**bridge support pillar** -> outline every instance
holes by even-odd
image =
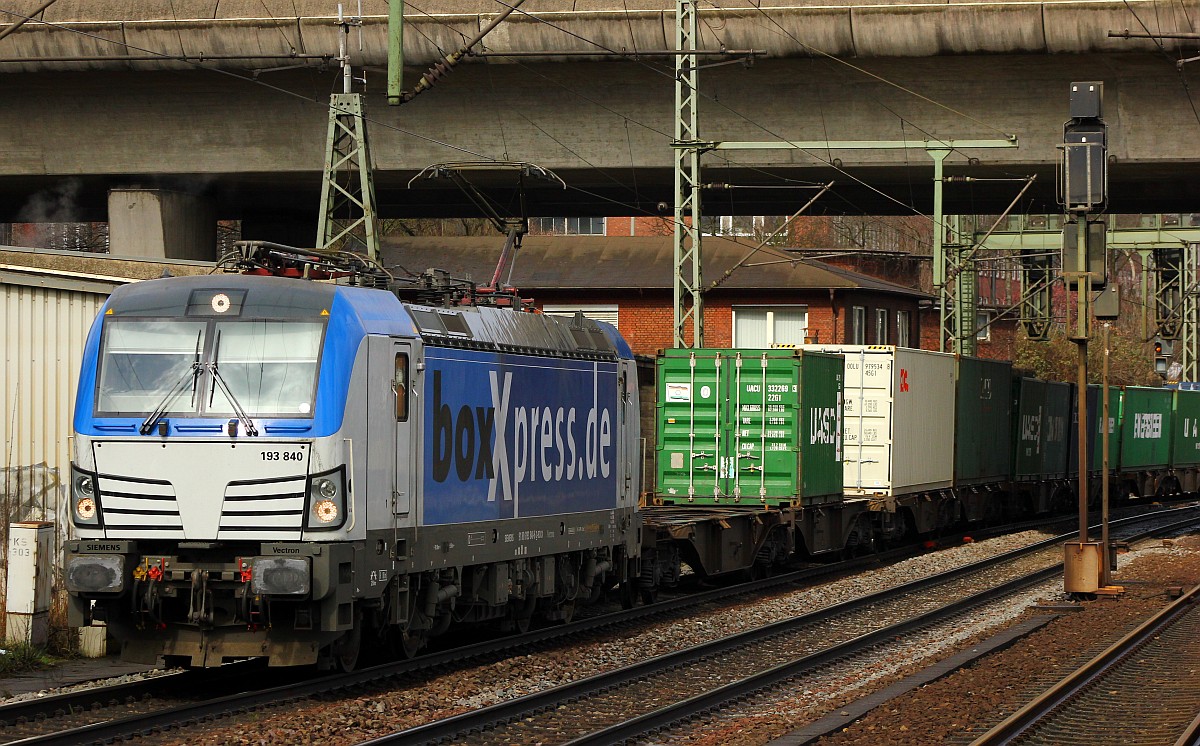
[[[205,261],[216,260],[216,213],[212,201],[204,197],[165,189],[117,188],[108,192],[109,237],[111,253],[115,255]]]

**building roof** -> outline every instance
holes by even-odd
[[[510,281],[521,290],[584,289],[671,289],[673,285],[673,237],[526,236],[516,258]],[[722,289],[857,289],[923,298],[933,297],[927,293],[811,259],[784,259],[777,250],[758,252],[720,284]],[[388,236],[381,247],[381,262],[397,276],[437,268],[480,283],[489,282],[505,241],[501,235],[465,237],[412,237]],[[720,277],[753,250],[757,243],[747,239],[745,243],[730,238],[707,236],[703,240],[703,274],[706,286]]]
[[[28,272],[39,272],[48,276],[57,274],[62,276],[75,275],[81,278],[120,284],[129,281],[162,277],[166,272],[174,276],[212,273],[214,266],[212,262],[204,262],[125,256],[102,253],[93,253],[7,246],[0,246],[0,264],[6,265],[14,273],[23,268]]]

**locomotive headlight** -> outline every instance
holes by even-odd
[[[85,522],[93,520],[96,514],[96,510],[94,498],[90,497],[82,497],[76,501],[75,508],[76,515],[79,520]]]
[[[345,521],[346,507],[346,495],[345,480],[343,468],[310,476],[308,484],[308,505],[306,527],[310,529],[338,529]]]
[[[252,577],[251,589],[255,594],[268,595],[306,595],[311,587],[308,558],[255,557],[251,562]]]
[[[95,476],[90,473],[82,471],[73,465],[71,485],[72,518],[75,525],[91,527],[99,526],[99,504]]]
[[[120,555],[76,555],[68,557],[65,570],[67,588],[69,592],[82,593],[115,593],[123,590],[123,575],[124,558]]]
[[[316,519],[322,523],[327,524],[334,522],[339,517],[339,512],[337,504],[332,499],[323,499],[316,503],[313,508],[313,514]]]

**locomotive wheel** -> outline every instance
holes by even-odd
[[[349,672],[355,669],[361,648],[362,638],[362,620],[358,619],[354,628],[331,645],[331,653],[335,667],[342,672]]]

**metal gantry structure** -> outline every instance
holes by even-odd
[[[1140,270],[1137,292],[1144,301],[1140,307],[1140,328],[1142,339],[1148,342],[1156,336],[1167,342],[1181,368],[1181,381],[1200,381],[1200,275],[1200,227],[1183,226],[1177,215],[1167,221],[1165,216],[1147,216],[1148,225],[1119,228],[1109,224],[1105,243],[1110,253],[1136,253]],[[1057,277],[1054,259],[1062,250],[1063,230],[1047,228],[1024,228],[1015,230],[998,230],[987,236],[977,232],[973,240],[983,248],[995,252],[1009,252],[1022,258],[1022,290],[1020,320],[1028,335],[1034,339],[1046,339],[1053,321],[1050,305],[1051,291]]]
[[[946,350],[948,340],[953,350],[974,354],[975,337],[976,273],[972,255],[978,246],[962,243],[957,216],[947,220],[942,211],[945,160],[952,152],[980,148],[1016,148],[1019,142],[1014,135],[1002,139],[962,140],[951,139],[836,141],[707,141],[700,138],[698,120],[699,86],[697,44],[697,0],[676,0],[676,52],[674,165],[675,169],[674,252],[674,342],[675,347],[703,347],[703,310],[700,157],[707,151],[780,149],[811,150],[925,150],[934,162],[934,288],[938,298],[940,334],[939,350]]]
[[[343,17],[339,4],[339,59],[343,75],[343,92],[331,94],[328,120],[327,139],[316,244],[317,249],[343,249],[348,242],[363,242],[362,250],[373,263],[379,261],[379,237],[373,174],[365,120],[363,95],[352,90],[354,82],[349,51],[349,30],[351,26],[361,28],[361,17]]]
[[[697,18],[698,9],[696,0],[676,0],[676,57],[674,151],[674,286],[673,341],[675,347],[701,347],[704,343],[704,307],[701,284],[702,280],[700,159],[701,147],[698,138],[698,96]],[[691,330],[690,341],[686,333],[690,322]]]

